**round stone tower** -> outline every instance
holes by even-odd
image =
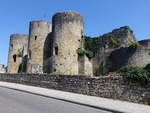
[[[30,73],[43,73],[43,67],[44,57],[43,59],[44,55],[44,47],[45,42],[48,37],[48,36],[51,31],[51,23],[47,22],[49,21],[40,20],[38,21],[31,21],[30,23],[29,34],[28,51],[28,55],[27,72]]]
[[[19,67],[21,66],[22,62],[24,56],[27,55],[27,49],[28,39],[28,35],[24,34],[12,34],[10,37],[9,51],[8,58],[8,67],[7,72],[10,73],[18,73],[19,71]]]
[[[80,46],[81,38],[83,34],[83,18],[79,13],[71,11],[67,11],[69,12],[59,12],[54,15],[52,19],[52,27],[53,45],[53,51],[51,55],[51,65],[52,67],[50,69],[51,72],[61,72],[67,74],[78,74],[78,55],[76,51]]]

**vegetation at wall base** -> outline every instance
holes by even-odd
[[[62,72],[55,72],[51,73],[51,75],[64,75],[66,73]]]
[[[149,84],[150,86],[150,72],[149,72],[145,69],[141,67],[135,67],[130,66],[126,67],[123,67],[118,71],[121,72],[123,77],[131,81],[138,82],[144,84]]]

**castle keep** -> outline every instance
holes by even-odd
[[[118,70],[124,66],[138,66],[142,67],[150,63],[150,40],[137,41],[134,35],[132,30],[127,26],[121,27],[101,36],[91,38],[84,35],[84,23],[83,16],[76,12],[70,11],[66,12],[59,12],[55,14],[52,18],[52,23],[43,20],[41,21],[30,21],[29,35],[16,34],[10,35],[10,40],[8,60],[8,68],[7,73],[17,73],[21,72],[32,73],[53,73],[74,74],[99,75]]]

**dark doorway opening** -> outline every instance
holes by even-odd
[[[13,58],[14,62],[16,62],[17,58],[16,60],[17,56],[16,54],[12,56],[14,57]]]

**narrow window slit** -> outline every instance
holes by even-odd
[[[55,55],[58,55],[58,46],[56,46],[55,49]]]
[[[35,36],[35,40],[37,40],[37,36]]]

